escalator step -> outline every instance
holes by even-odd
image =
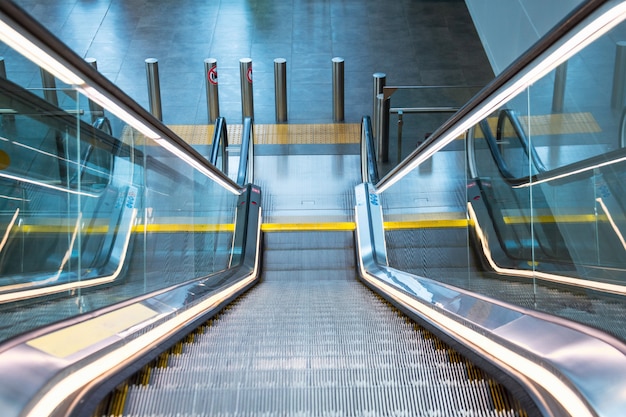
[[[157,415],[162,416],[228,416],[335,415],[514,416],[513,410],[498,410],[492,398],[489,384],[483,379],[470,378],[465,361],[450,361],[449,351],[427,334],[415,331],[414,325],[389,307],[386,303],[355,280],[267,281],[255,287],[216,320],[206,333],[196,335],[193,344],[186,345],[180,355],[171,355],[167,367],[154,369],[149,385],[131,386],[123,416]]]

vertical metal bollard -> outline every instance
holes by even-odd
[[[252,68],[252,60],[249,58],[242,58],[240,61],[240,75],[242,115],[242,124],[246,117],[250,117],[254,121],[253,87]]]
[[[379,119],[377,126],[376,138],[378,146],[377,153],[378,162],[386,163],[389,159],[389,120],[390,100],[385,98],[383,93],[377,95],[377,104],[378,108],[377,112]]]
[[[150,112],[158,119],[162,121],[162,113],[160,92],[160,88],[158,66],[158,60],[154,58],[149,58],[145,60],[147,81],[148,85],[149,105]]]
[[[616,52],[613,79],[613,87],[611,99],[611,108],[621,110],[624,106],[624,98],[626,91],[626,41],[620,41],[616,43]]]
[[[54,76],[52,75],[42,68],[40,68],[42,83],[44,98],[53,105],[58,107],[58,99],[56,89],[56,82]]]
[[[6,70],[5,61],[4,57],[0,57],[0,77],[4,79],[7,79]]]
[[[377,98],[378,94],[382,94],[384,92],[384,88],[386,84],[386,74],[378,72],[373,74],[373,97],[372,104],[373,102],[372,117],[372,129],[375,135],[377,132],[377,126],[379,118],[378,113],[378,109]]]
[[[105,116],[104,115],[104,111],[102,107],[93,101],[89,100],[89,107],[91,115],[91,120],[93,124],[98,118]],[[90,64],[93,68],[97,70],[97,62],[96,58],[90,58],[86,58],[86,62]]]
[[[5,61],[4,57],[0,57],[0,77],[4,79],[7,79],[6,68]],[[0,117],[1,122],[2,121],[13,121],[15,120],[14,115],[10,114],[5,114]]]
[[[204,60],[205,78],[206,86],[207,106],[209,123],[213,123],[220,117],[219,104],[218,83],[217,64],[217,60],[213,58],[208,58]]]
[[[403,111],[399,109],[398,113],[397,132],[397,162],[395,162],[399,165],[401,161],[402,157],[402,144],[403,122]]]
[[[275,101],[276,123],[282,123],[287,122],[287,93],[286,70],[286,59],[282,58],[276,58],[274,61],[274,73],[275,95]]]
[[[332,77],[333,99],[333,118],[334,122],[340,122],[344,121],[344,59],[339,57],[332,58]]]
[[[563,111],[567,72],[567,61],[558,66],[555,71],[555,79],[553,92],[552,109],[552,113],[562,113]]]

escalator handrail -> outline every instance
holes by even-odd
[[[389,267],[382,259],[386,259],[383,223],[375,187],[364,182],[355,188],[356,204],[355,210],[358,272],[362,281],[388,301],[473,360],[504,377],[503,383],[525,399],[524,405],[538,408],[542,416],[568,415],[573,416],[620,415],[623,410],[621,394],[626,388],[626,343],[600,330],[559,317],[521,307],[433,280]],[[561,395],[569,390],[567,397]]]
[[[376,157],[374,143],[374,138],[372,128],[371,118],[368,116],[363,116],[361,123],[361,165],[362,181],[371,183],[372,184],[376,184],[379,180],[378,167],[376,163]]]
[[[233,267],[175,285],[21,334],[0,344],[0,406],[4,417],[35,417],[46,415],[51,417],[92,415],[94,406],[109,392],[179,341],[190,332],[204,323],[258,281],[260,274],[261,190],[249,183],[239,197],[234,240],[242,245],[234,250],[238,256]],[[59,343],[37,343],[49,337],[57,338],[64,334],[64,345],[73,346],[71,355],[58,353],[53,346]],[[85,337],[91,343],[84,343],[80,331],[93,325],[100,329],[98,337]],[[107,329],[98,323],[109,322]],[[80,383],[67,381],[75,378],[80,379]],[[119,312],[128,312],[121,320]],[[144,313],[137,318],[133,317],[136,312]],[[145,312],[153,312],[152,316],[146,317]],[[120,320],[127,328],[118,324]]]
[[[141,106],[81,57],[70,49],[56,36],[37,22],[19,6],[9,1],[1,1],[0,6],[0,19],[13,30],[22,35],[39,50],[36,54],[39,59],[53,60],[57,67],[62,67],[82,82],[72,86],[92,101],[104,107],[104,109],[115,115],[171,151],[184,156],[184,160],[211,177],[223,187],[232,193],[238,195],[242,193],[243,189],[214,166],[195,149],[181,138],[155,116]],[[46,65],[42,60],[39,65]],[[29,45],[24,45],[25,50]]]
[[[609,15],[614,7],[620,3],[616,0],[591,0],[582,3],[550,31],[503,71],[484,88],[480,91],[428,137],[423,143],[381,179],[375,186],[381,192],[387,189],[407,175],[436,152],[442,149],[477,123],[496,111],[509,98],[541,77],[549,70],[555,67],[585,45],[576,38],[588,21],[592,21],[600,16]],[[567,46],[554,58],[549,67],[541,66],[560,46]],[[621,17],[616,14],[610,22],[598,29],[599,32],[614,22],[621,21]],[[573,39],[577,41],[567,43]]]
[[[228,174],[228,158],[225,150],[229,147],[226,119],[223,117],[218,117],[215,122],[210,155],[210,162],[215,166],[217,166],[218,157],[221,153],[222,157],[222,163],[220,168],[223,173]]]
[[[244,119],[241,145],[240,158],[237,179],[237,184],[242,186],[247,182],[253,182],[253,171],[254,150],[253,125],[252,120],[249,116]]]
[[[626,161],[626,148],[620,148],[555,168],[550,170],[546,170],[530,176],[520,177],[514,177],[510,172],[496,149],[496,153],[492,152],[495,161],[502,175],[502,179],[511,186],[515,188],[522,188],[554,181],[558,181],[562,183],[580,180],[580,175],[593,175],[594,169]],[[503,163],[502,167],[499,165]]]
[[[546,169],[544,165],[536,151],[535,147],[531,145],[525,132],[521,125],[516,111],[509,109],[502,109],[499,114],[497,124],[497,133],[496,137],[498,142],[502,141],[502,135],[504,131],[504,124],[507,118],[512,126],[524,152],[525,152],[527,157],[529,156],[529,149],[531,161],[537,172],[542,173],[546,171]]]
[[[624,161],[626,161],[626,148],[620,148],[579,161],[574,162],[560,167],[549,170],[544,168],[541,172],[530,176],[520,177],[516,177],[511,173],[498,148],[497,142],[486,120],[482,120],[477,124],[480,126],[495,163],[502,176],[502,180],[515,188],[521,188],[554,181],[566,182],[579,180],[582,174],[592,175],[594,169],[600,167]],[[476,175],[475,171],[472,175]]]
[[[500,173],[505,181],[508,180],[514,179],[515,177],[509,169],[507,164],[498,148],[498,143],[497,139],[493,136],[493,132],[492,132],[487,120],[484,119],[479,122],[479,125],[483,134],[494,161]]]

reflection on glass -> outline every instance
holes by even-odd
[[[626,328],[624,324],[626,284],[626,152],[622,145],[624,97],[616,107],[613,74],[616,43],[626,37],[626,25],[622,24],[574,56],[558,71],[552,71],[475,125],[467,134],[466,148],[453,142],[382,193],[388,253],[391,266],[458,286],[525,307],[544,311],[595,326],[626,340]],[[565,71],[567,79],[563,97],[555,86]]]
[[[0,340],[37,327],[226,269],[230,264],[237,196],[131,127],[103,112],[93,113],[87,99],[68,87],[52,90],[24,89],[11,81],[0,78],[0,316],[7,325],[0,328]]]

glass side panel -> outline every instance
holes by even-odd
[[[433,156],[412,173],[401,180],[381,195],[385,223],[386,241],[390,266],[419,275],[466,287],[469,286],[471,267],[474,263],[468,246],[467,195],[467,183],[464,139],[460,138]]]
[[[0,316],[6,325],[0,327],[0,341],[32,329],[225,269],[230,262],[238,197],[156,143],[101,109],[94,109],[86,98],[71,89],[25,89],[9,80],[0,78],[0,256]]]
[[[599,328],[626,340],[626,326],[623,321],[626,311],[626,193],[626,150],[623,145],[623,117],[626,98],[618,86],[625,78],[623,72],[615,72],[615,57],[626,34],[623,24],[591,43],[588,47],[511,99],[468,131],[467,147],[457,146],[458,139],[381,194],[390,266],[452,284],[521,306],[558,315]],[[461,221],[452,223],[450,216]]]

